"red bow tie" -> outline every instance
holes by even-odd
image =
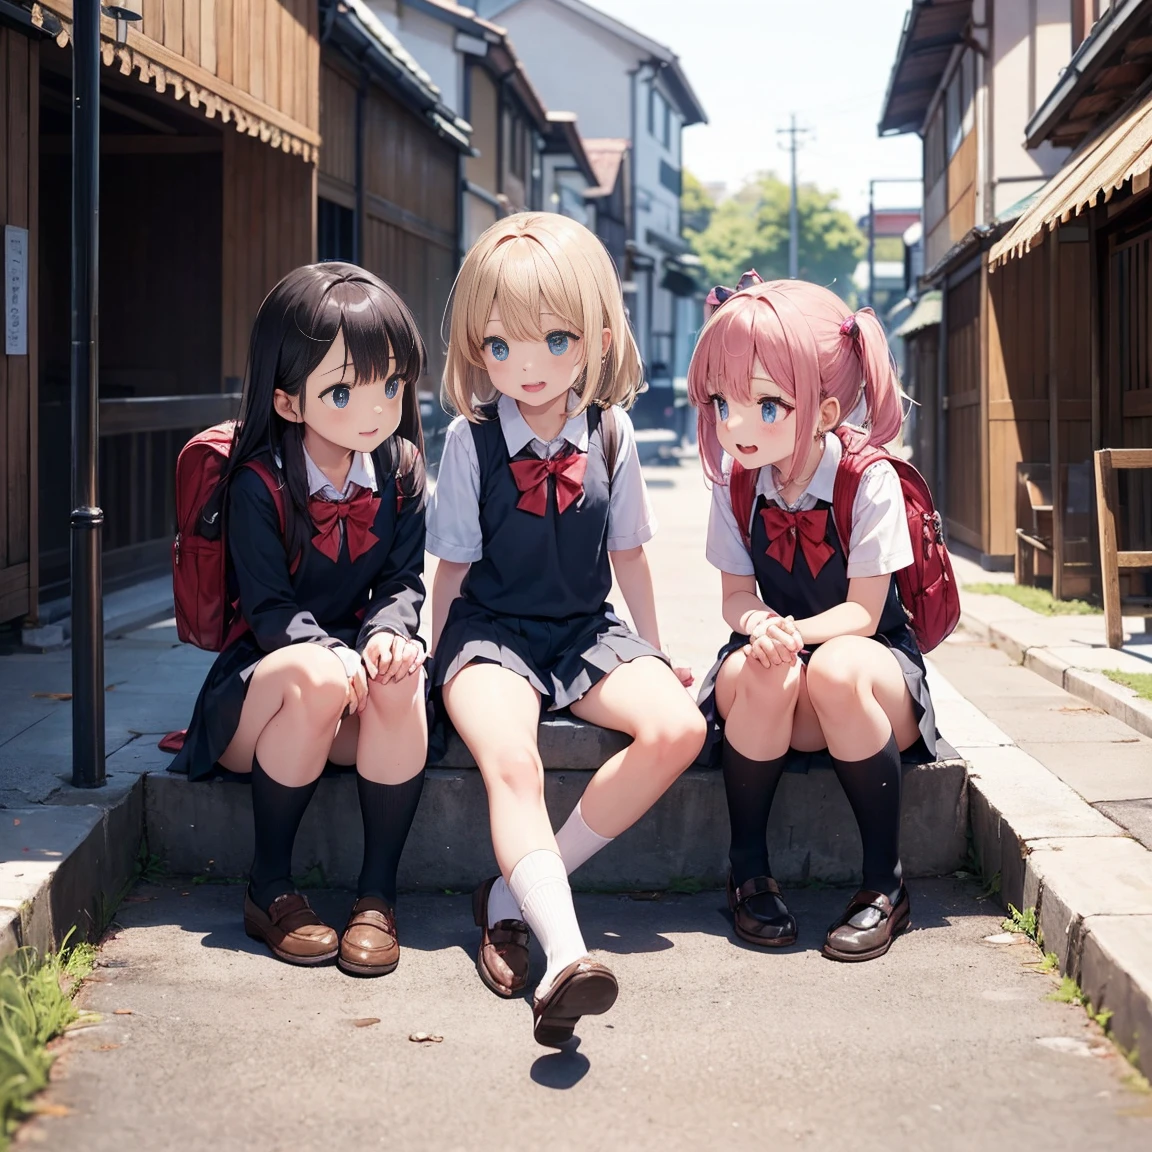
[[[340,501],[332,501],[317,497],[309,498],[309,510],[317,531],[312,540],[314,546],[334,563],[338,560],[341,539],[340,524],[344,524],[350,558],[353,562],[379,542],[372,530],[381,501],[369,488],[360,488],[351,498]]]
[[[826,540],[828,509],[791,512],[774,505],[760,511],[770,543],[766,551],[788,571],[792,573],[798,541],[813,577],[817,576],[825,564],[835,553],[834,547]]]
[[[562,513],[583,494],[583,481],[587,465],[587,455],[578,451],[542,459],[534,457],[511,461],[510,466],[517,488],[522,494],[517,504],[518,509],[543,517],[547,506],[547,478],[552,475],[555,482],[558,512]]]

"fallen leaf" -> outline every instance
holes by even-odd
[[[380,1023],[380,1018],[369,1017],[365,1018],[352,1019],[352,1023],[354,1027],[361,1028],[368,1027]]]
[[[34,1104],[31,1109],[35,1113],[42,1116],[48,1116],[63,1117],[71,1114],[72,1110],[63,1104],[46,1103]]]
[[[97,1051],[105,1051],[117,1049],[121,1047],[119,1044],[105,1044],[98,1047]]]
[[[17,818],[13,820],[13,825],[15,826],[19,826],[21,822],[21,820]]]
[[[72,693],[46,692],[36,692],[31,694],[33,698],[43,698],[58,701],[68,701],[72,699]]]
[[[113,1014],[118,1015],[130,1015],[134,1014],[133,1010],[125,1009],[116,1009]]]
[[[438,1035],[434,1035],[422,1032],[410,1034],[409,1040],[418,1043],[442,1043],[443,1037]]]

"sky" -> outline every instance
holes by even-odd
[[[683,131],[684,165],[705,182],[720,181],[734,188],[757,171],[772,170],[787,180],[790,160],[777,133],[795,112],[799,126],[814,130],[798,154],[799,180],[840,192],[840,204],[857,217],[867,212],[869,179],[921,176],[921,140],[914,134],[880,140],[876,127],[909,0],[589,0],[592,4],[674,50],[710,121]],[[921,189],[914,183],[877,187],[876,206],[919,205]]]

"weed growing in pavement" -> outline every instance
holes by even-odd
[[[1136,693],[1138,698],[1146,700],[1152,700],[1152,673],[1134,673],[1105,669],[1103,674],[1114,682],[1128,688]]]
[[[1012,584],[977,583],[964,585],[965,592],[987,595],[999,595],[1010,599],[1039,614],[1048,616],[1101,614],[1103,609],[1081,600],[1057,600],[1047,591],[1037,587]]]
[[[1090,1001],[1073,978],[1067,975],[1062,978],[1059,988],[1049,995],[1048,999],[1058,1002],[1078,1005],[1084,1008],[1089,1017],[1106,1033],[1114,1013],[1110,1010],[1095,1011]]]
[[[21,1121],[36,1110],[30,1099],[47,1085],[53,1057],[45,1046],[80,1016],[71,999],[83,979],[91,972],[96,950],[87,942],[68,948],[71,931],[58,951],[42,960],[33,948],[23,948],[0,962],[0,1151],[9,1147],[9,1137]]]
[[[169,872],[166,862],[158,855],[149,851],[146,840],[142,839],[134,866],[133,875],[128,887],[137,883],[158,884],[168,877]]]
[[[1057,955],[1053,952],[1046,952],[1042,960],[1037,962],[1034,966],[1034,970],[1040,973],[1044,973],[1055,972],[1059,966],[1059,961]]]
[[[328,886],[324,870],[320,863],[316,862],[297,878],[296,883],[299,889],[320,889]]]
[[[1008,906],[1009,916],[1002,921],[1002,928],[1007,931],[1022,933],[1038,945],[1042,944],[1035,908],[1031,907],[1022,912],[1009,902]]]
[[[667,891],[677,894],[694,895],[706,890],[711,886],[697,877],[673,877],[668,886]]]

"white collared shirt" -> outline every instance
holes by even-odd
[[[376,485],[375,470],[371,454],[364,452],[354,453],[350,469],[342,491],[338,491],[328,478],[313,461],[306,448],[304,449],[309,496],[318,496],[331,501],[340,501],[348,498],[352,493],[352,485],[375,491]]]
[[[458,415],[447,430],[435,488],[428,505],[426,549],[435,556],[453,563],[473,563],[481,558],[483,549],[479,513],[480,475],[475,443],[466,418]],[[641,470],[632,423],[621,407],[613,411],[617,429],[617,452],[610,493],[607,550],[620,551],[640,546],[652,539],[657,526]],[[571,416],[557,437],[546,443],[534,435],[514,399],[501,394],[496,409],[510,458],[528,446],[536,456],[546,460],[570,445],[586,453],[589,442],[587,411]],[[568,406],[570,410],[579,400],[572,392]]]
[[[886,461],[879,461],[864,470],[854,503],[850,539],[847,545],[847,574],[850,579],[890,574],[909,566],[914,561],[901,486],[894,468]],[[706,548],[707,559],[714,567],[734,575],[754,575],[753,563],[732,511],[730,489],[727,482],[713,485]],[[843,449],[840,439],[831,431],[825,435],[825,451],[806,490],[794,504],[788,505],[778,494],[771,466],[760,469],[756,493],[791,511],[811,510],[821,500],[832,503],[835,480]],[[731,461],[725,457],[724,472],[726,480],[731,468]]]

